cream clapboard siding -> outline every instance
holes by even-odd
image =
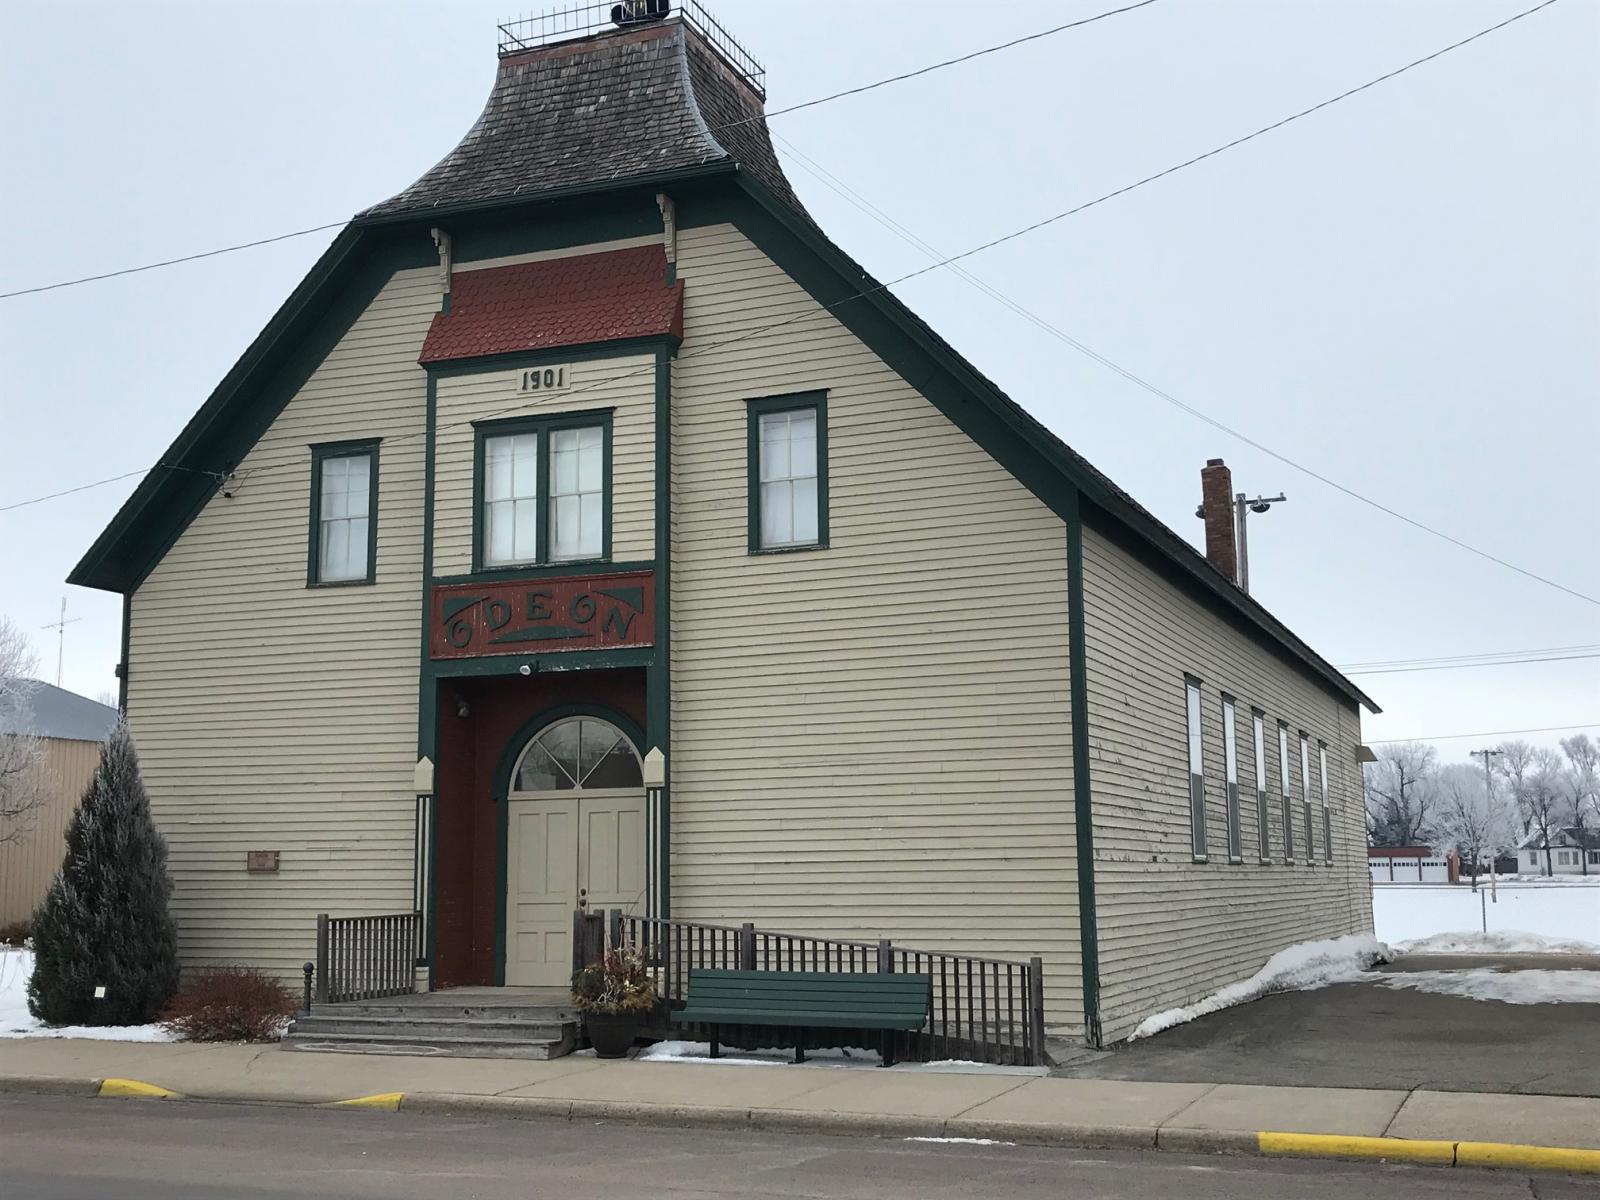
[[[65,835],[78,804],[95,773],[103,748],[100,742],[46,737],[42,742],[43,803],[29,814],[1,827],[0,834],[15,834],[0,841],[0,927],[30,919],[64,860]]]
[[[439,301],[436,270],[401,271],[388,283],[243,460],[236,497],[214,496],[132,598],[128,713],[157,821],[169,842],[183,963],[246,962],[292,976],[313,953],[315,912],[343,915],[408,911],[412,906],[414,809],[426,385],[416,357]],[[306,587],[311,443],[380,436],[376,585]],[[244,856],[252,848],[282,852],[278,874],[247,875]]]
[[[829,315],[716,349],[713,344],[819,306],[734,228],[724,225],[680,234],[677,265],[686,285],[686,339],[673,371],[672,784],[672,904],[680,919],[755,921],[759,926],[1011,957],[1043,954],[1051,1025],[1081,1026],[1071,763],[1064,524]],[[763,556],[747,554],[746,398],[827,388],[831,549]]]
[[[613,408],[612,559],[619,562],[654,558],[654,463],[655,357],[635,354],[611,358],[578,360],[567,365],[571,388],[539,400],[518,392],[520,371],[513,369],[440,375],[436,388],[434,574],[462,574],[472,571],[474,432],[472,422],[487,419]]]
[[[1354,708],[1164,580],[1091,528],[1085,534],[1084,571],[1089,730],[1103,1029],[1107,1041],[1124,1039],[1146,1015],[1194,1001],[1253,973],[1275,952],[1296,942],[1371,930],[1371,902],[1358,765],[1359,715]],[[1184,674],[1201,678],[1209,861],[1195,864],[1191,856]],[[1243,864],[1230,865],[1227,858],[1221,694],[1237,700]],[[1266,711],[1272,866],[1258,862],[1251,707]],[[1276,721],[1289,722],[1297,864],[1283,865],[1281,801],[1276,754]],[[1307,866],[1299,784],[1299,733],[1310,733],[1317,865]],[[1324,866],[1316,755],[1317,740],[1327,741],[1335,851],[1333,867]]]

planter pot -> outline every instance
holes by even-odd
[[[587,1013],[584,1018],[587,1036],[598,1057],[609,1059],[623,1058],[634,1042],[640,1023],[638,1015],[630,1013]]]

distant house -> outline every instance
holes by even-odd
[[[30,917],[60,865],[64,854],[64,835],[77,804],[98,763],[102,744],[118,721],[118,710],[49,684],[36,683],[30,697],[31,711],[25,724],[0,724],[0,736],[35,735],[44,741],[45,802],[22,821],[17,838],[0,841],[0,928]]]
[[[1518,871],[1530,874],[1567,874],[1600,873],[1600,830],[1566,827],[1552,831],[1547,848],[1544,836],[1536,829],[1520,842],[1517,849]]]

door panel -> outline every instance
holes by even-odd
[[[620,908],[635,912],[642,907],[645,887],[644,818],[645,797],[641,794],[583,796],[580,792],[580,837],[578,851],[580,886],[586,889],[589,907]]]
[[[509,986],[560,986],[570,979],[572,913],[577,897],[577,864],[578,802],[575,794],[547,798],[509,801],[505,984]]]

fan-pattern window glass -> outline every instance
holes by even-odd
[[[550,524],[551,558],[561,560],[600,558],[602,551],[603,506],[603,430],[597,426],[570,429],[558,429],[550,432]]]
[[[1267,786],[1267,763],[1265,743],[1265,715],[1257,710],[1253,714],[1253,745],[1255,770],[1256,812],[1258,831],[1258,854],[1261,862],[1270,862],[1271,851]]]
[[[1192,852],[1195,860],[1204,860],[1207,855],[1207,840],[1205,822],[1203,748],[1201,704],[1201,686],[1198,681],[1188,680],[1186,686],[1188,760],[1190,792]]]
[[[818,542],[818,491],[817,412],[814,407],[759,415],[759,423],[761,548],[777,548],[812,545]]]
[[[643,786],[640,762],[626,737],[614,726],[598,718],[576,717],[556,722],[544,729],[525,750],[514,773],[513,791],[589,790],[613,788],[638,788]]]
[[[369,452],[324,457],[320,461],[320,480],[318,526],[318,582],[345,582],[367,579],[369,572],[368,559],[372,457]]]
[[[509,565],[536,561],[538,556],[538,433],[525,433],[486,438],[484,442],[483,516],[484,528],[483,555],[486,565]]]

